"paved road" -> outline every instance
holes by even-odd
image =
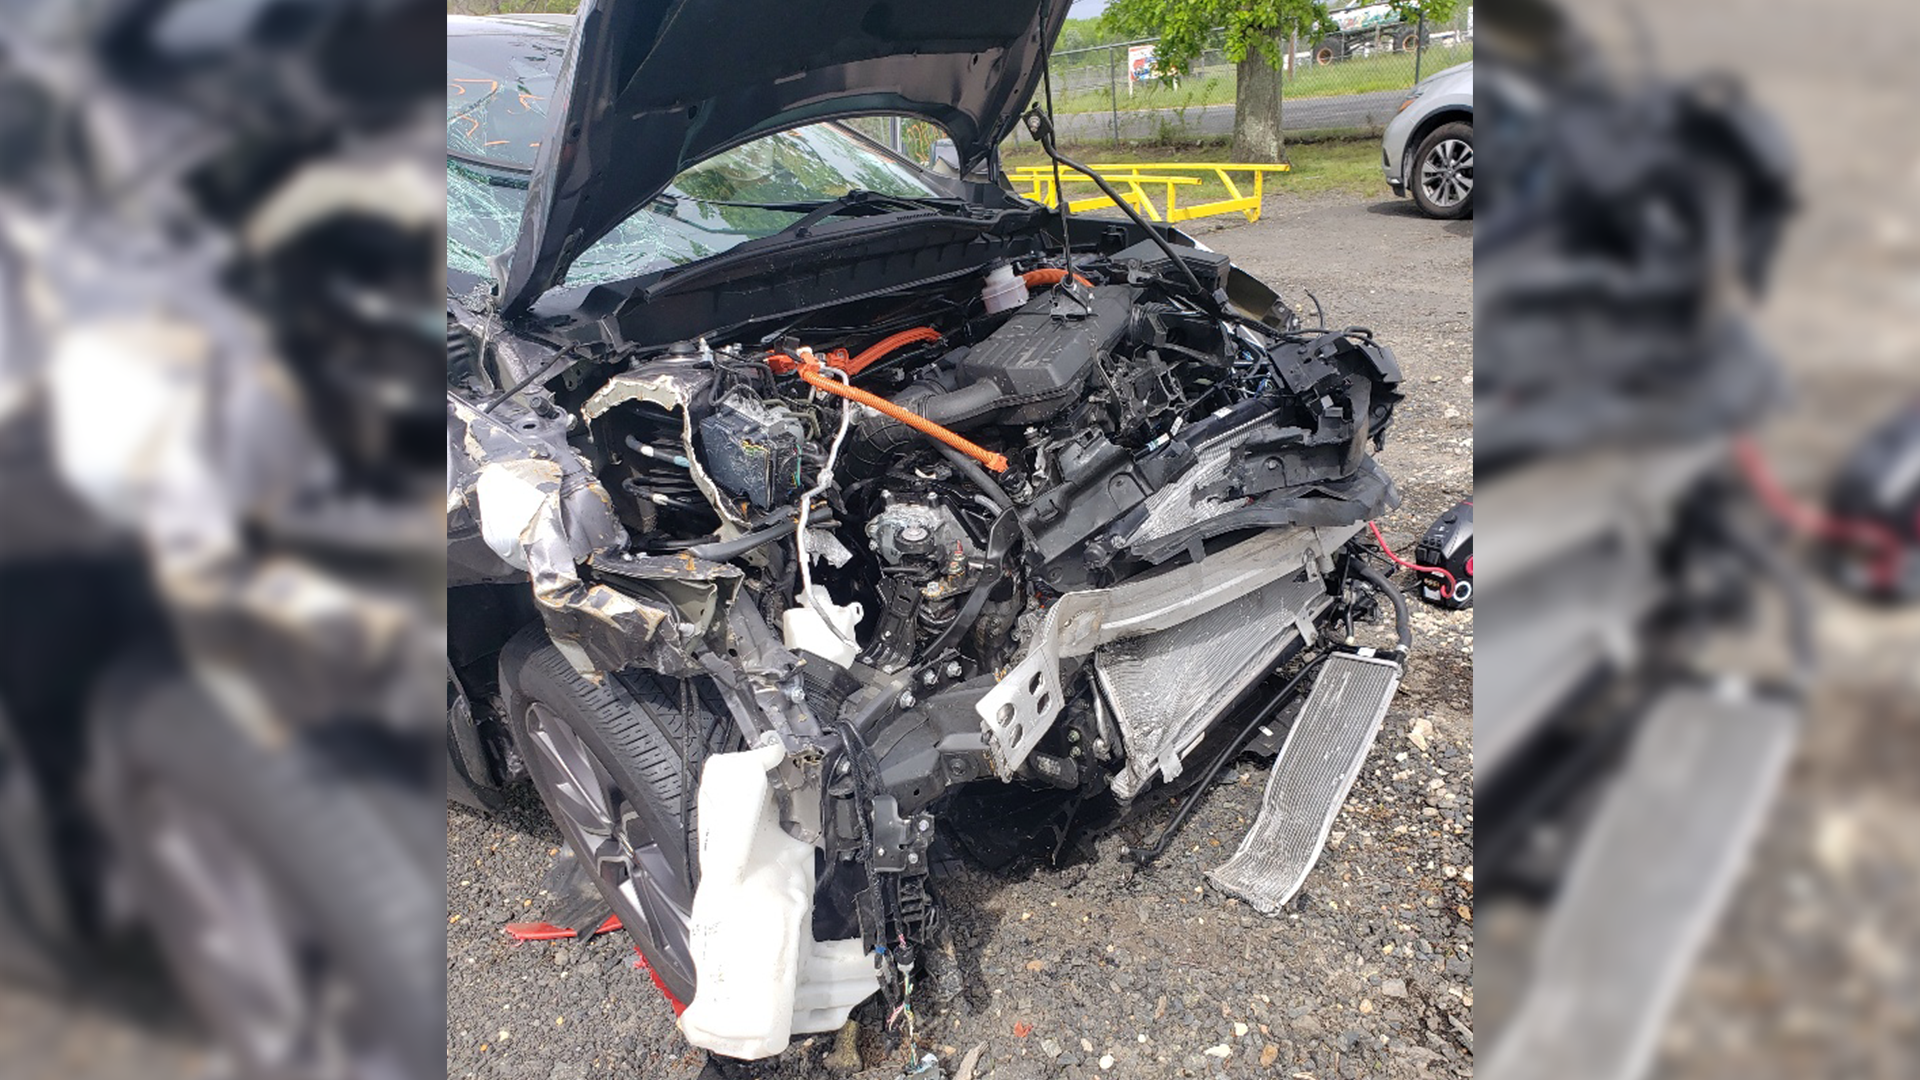
[[[1408,91],[1400,89],[1351,95],[1283,101],[1283,130],[1293,132],[1350,127],[1382,127],[1391,118]],[[1232,104],[1180,109],[1124,110],[1119,113],[1120,135],[1126,139],[1156,138],[1169,129],[1175,137],[1231,135],[1235,108]],[[1070,141],[1110,137],[1113,124],[1112,113],[1078,113],[1059,116],[1056,122],[1061,134]]]

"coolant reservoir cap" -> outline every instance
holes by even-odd
[[[1024,279],[1015,274],[1010,264],[1003,261],[995,265],[989,270],[981,294],[988,315],[1023,306],[1029,300],[1029,293]]]

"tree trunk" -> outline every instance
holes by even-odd
[[[1235,110],[1231,160],[1244,163],[1270,163],[1280,161],[1283,146],[1281,127],[1281,74],[1257,48],[1250,48],[1247,57],[1237,65]]]

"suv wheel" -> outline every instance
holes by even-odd
[[[500,654],[501,685],[507,692],[509,727],[535,786],[561,832],[662,983],[678,1002],[691,1002],[696,988],[688,933],[692,899],[697,886],[696,801],[700,771],[708,754],[734,749],[738,737],[715,692],[703,679],[682,683],[637,671],[606,675],[598,686],[576,672],[536,621],[511,639]]]
[[[431,1033],[444,1027],[441,865],[410,851],[359,775],[347,772],[300,738],[264,744],[224,717],[221,706],[186,677],[163,676],[99,702],[93,799],[130,873],[141,883],[140,903],[183,990],[243,1075],[280,1080],[424,1076],[444,1051]],[[431,821],[439,802],[428,792],[406,816]]]

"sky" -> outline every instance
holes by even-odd
[[[1107,0],[1074,0],[1070,9],[1069,16],[1075,18],[1088,18],[1096,16],[1102,12],[1107,4]]]

